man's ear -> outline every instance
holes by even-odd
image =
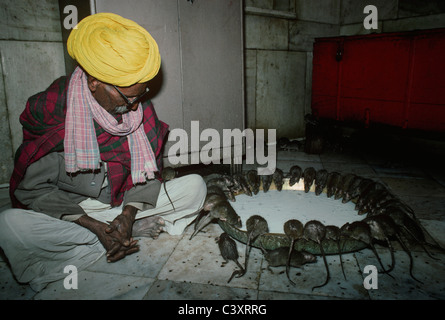
[[[91,92],[94,93],[97,89],[101,83],[101,82],[92,76],[88,74],[87,79],[88,86]]]

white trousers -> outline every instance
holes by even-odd
[[[104,255],[105,250],[95,234],[75,223],[56,219],[45,214],[30,210],[16,209],[8,209],[0,213],[0,245],[8,259],[17,280],[21,283],[29,283],[32,289],[36,291],[42,290],[48,283],[65,278],[67,274],[63,272],[66,265],[75,265],[79,271],[89,266]],[[167,191],[174,205],[174,211],[162,185],[155,209],[137,212],[136,219],[152,216],[161,216],[166,224],[164,230],[170,234],[181,234],[190,222],[192,222],[203,205],[206,193],[206,186],[204,180],[198,175],[192,174],[169,181],[166,185]],[[104,222],[112,220],[123,211],[121,207],[111,208],[93,200],[86,202],[82,205],[89,216]]]

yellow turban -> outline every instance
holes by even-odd
[[[67,49],[70,56],[74,59],[91,75],[101,81],[115,85],[124,87],[149,81],[158,73],[161,61],[159,50],[156,42],[147,31],[135,22],[112,13],[98,13],[85,18],[78,23],[77,27],[72,30],[67,42]]]

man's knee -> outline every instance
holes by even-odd
[[[201,193],[205,194],[207,190],[206,188],[206,184],[204,180],[200,175],[196,174],[191,174],[186,176],[188,179],[186,184],[190,186],[190,190],[192,190],[195,192]]]
[[[183,191],[186,195],[187,198],[192,199],[195,201],[201,202],[201,200],[205,198],[207,191],[206,184],[204,180],[200,175],[196,174],[190,174],[179,178],[182,179],[181,183],[183,186]]]
[[[11,227],[15,226],[19,226],[20,224],[18,220],[18,216],[21,210],[22,209],[8,209],[0,213],[0,234],[4,234],[7,230],[11,229]]]
[[[46,225],[53,220],[58,220],[47,216],[47,215],[30,210],[11,208],[0,213],[0,247],[4,241],[10,242],[17,240],[23,243],[33,243],[35,234],[42,234],[39,227],[43,225]]]
[[[17,238],[17,235],[24,233],[26,234],[26,230],[21,230],[23,227],[23,223],[20,222],[21,209],[8,209],[0,213],[0,247],[4,247],[7,242],[14,241],[14,238]]]

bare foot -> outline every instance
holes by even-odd
[[[155,216],[152,216],[140,219],[139,219],[134,222],[132,230],[132,237],[152,237],[153,239],[157,239],[159,235],[163,230],[162,228],[165,224],[164,220],[160,217]]]

